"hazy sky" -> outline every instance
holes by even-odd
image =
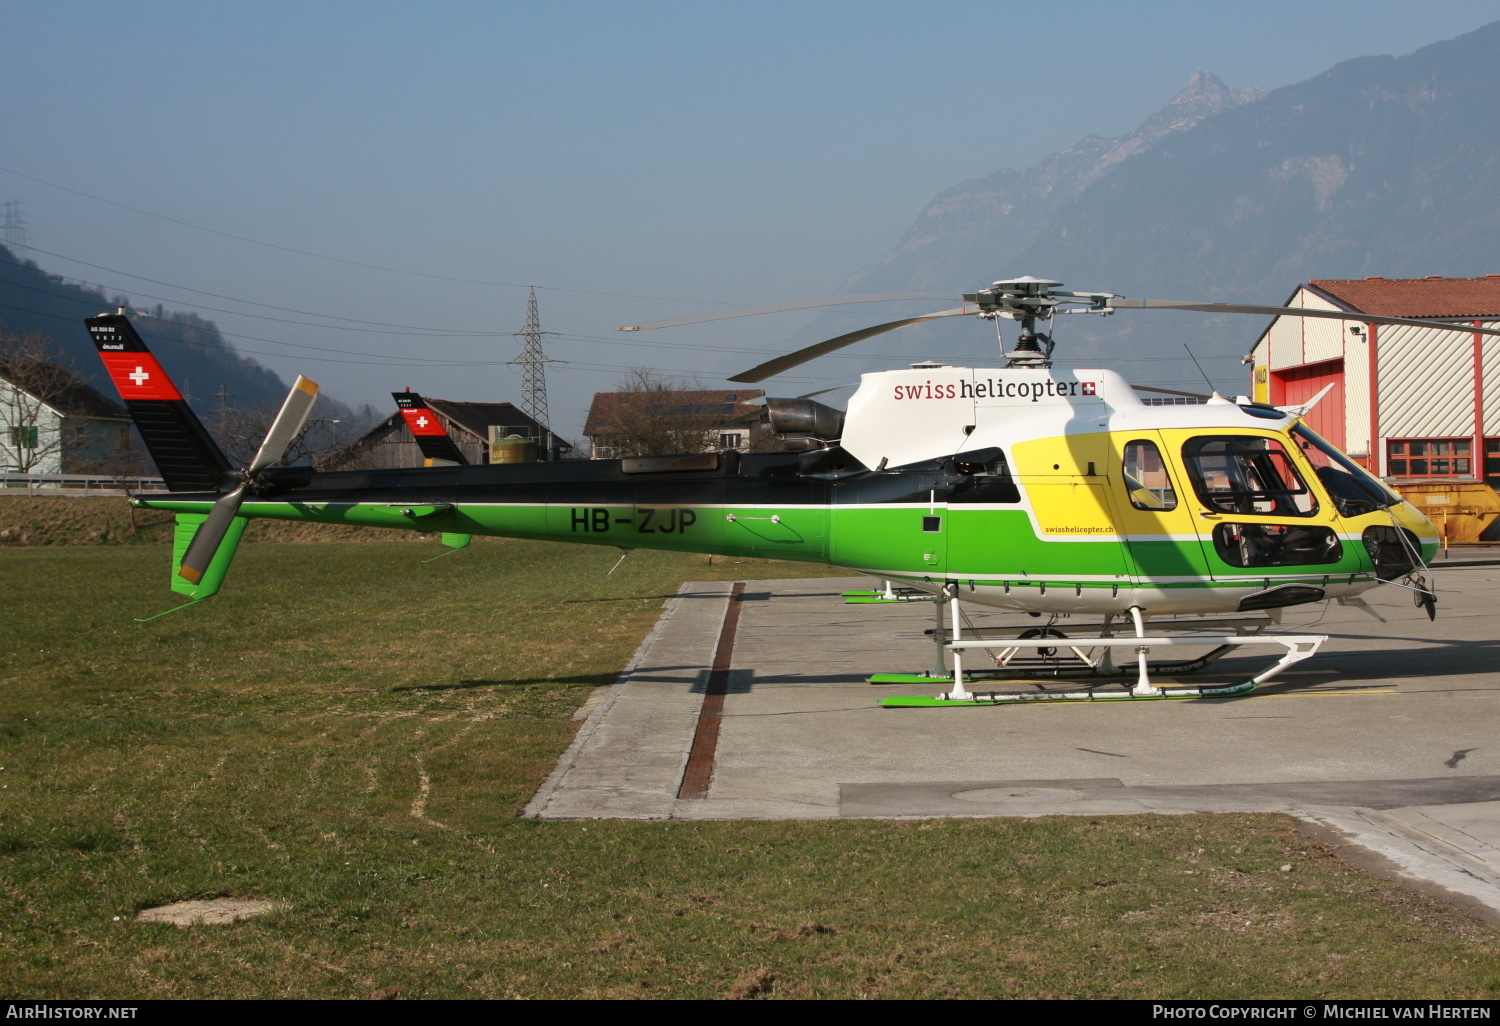
[[[1277,89],[1360,55],[1407,52],[1500,19],[1500,0],[1207,3],[773,3],[192,3],[0,2],[0,199],[22,200],[42,267],[127,294],[138,304],[199,310],[288,380],[300,370],[343,399],[389,405],[383,393],[406,386],[446,399],[518,399],[515,332],[524,321],[525,284],[537,284],[550,356],[551,416],[560,433],[576,434],[591,392],[610,389],[628,366],[652,366],[713,385],[780,349],[807,316],[790,315],[630,336],[613,334],[615,325],[833,293],[856,268],[880,258],[939,190],[1007,166],[1021,169],[1087,135],[1124,134],[1177,93],[1199,67],[1234,85]],[[892,361],[827,359],[777,381],[781,392],[807,391]],[[278,248],[236,240],[76,195],[33,179]],[[409,331],[489,333],[462,338]]]

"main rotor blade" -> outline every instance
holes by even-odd
[[[1198,393],[1148,386],[1144,386],[1132,384],[1131,386],[1135,391],[1156,393],[1200,399],[1209,399],[1211,396]]]
[[[839,305],[874,302],[920,300],[925,301],[945,301],[962,300],[961,296],[942,294],[900,294],[869,294],[831,297],[731,310],[671,319],[639,325],[619,326],[618,331],[641,331],[718,320]]]
[[[198,527],[181,561],[178,576],[192,584],[197,584],[210,565],[231,525],[249,486],[247,482],[218,499],[210,511],[206,520]]]
[[[846,388],[855,387],[852,383],[847,383],[842,385],[821,389],[816,391],[800,395],[796,398],[803,399],[807,399]]]
[[[755,383],[824,355],[871,337],[905,326],[937,318],[977,314],[978,306],[964,306],[930,314],[880,324],[833,338],[766,362],[738,375],[728,378],[730,382]]]
[[[254,459],[246,471],[247,475],[252,476],[281,459],[304,425],[320,387],[311,380],[299,375]]]
[[[1259,314],[1269,316],[1289,316],[1343,320],[1369,324],[1409,326],[1500,336],[1500,329],[1484,328],[1444,321],[1410,318],[1384,317],[1349,311],[1330,311],[1287,307],[1157,300],[1113,298],[1108,300],[1108,306],[1115,309],[1171,309],[1210,313]]]

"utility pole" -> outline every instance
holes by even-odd
[[[29,249],[31,241],[28,223],[20,200],[6,200],[0,208],[0,242],[12,249]]]
[[[521,407],[540,427],[547,437],[536,440],[545,448],[547,462],[555,459],[554,437],[548,425],[548,410],[545,373],[545,364],[552,361],[543,353],[542,338],[546,333],[541,330],[535,290],[533,286],[529,293],[526,324],[515,336],[523,340],[521,357],[511,363],[521,365],[522,371]]]

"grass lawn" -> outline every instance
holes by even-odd
[[[166,550],[155,545],[0,550],[0,592],[10,597],[0,687],[0,993],[7,997],[691,997],[1020,996],[1137,997],[1493,997],[1500,993],[1500,936],[1455,909],[1359,873],[1295,834],[1293,819],[1274,815],[1160,816],[904,822],[542,823],[515,818],[577,728],[569,716],[592,689],[609,684],[682,580],[815,575],[817,567],[638,552],[608,577],[616,550],[479,539],[471,549],[426,565],[417,561],[439,548],[402,542],[246,545],[220,597],[145,625],[131,620],[168,607]],[[132,921],[139,908],[213,895],[279,900],[284,910],[238,924],[184,928]]]

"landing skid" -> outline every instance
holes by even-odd
[[[957,595],[952,591],[938,598],[938,628],[932,633],[937,647],[934,670],[926,674],[877,674],[868,679],[873,683],[928,683],[945,685],[949,689],[935,696],[893,696],[882,700],[882,707],[895,708],[1020,704],[1030,702],[1080,702],[1220,698],[1246,695],[1290,666],[1314,656],[1328,636],[1306,635],[1262,635],[1263,621],[1255,622],[1255,633],[1242,633],[1248,621],[1224,620],[1211,625],[1235,628],[1236,634],[1171,636],[1147,634],[1141,609],[1130,608],[1134,632],[1123,637],[1110,634],[1111,618],[1106,618],[1099,637],[1062,637],[1042,629],[1025,632],[1036,636],[1005,639],[965,637]],[[1159,688],[1151,682],[1151,673],[1179,674],[1197,672],[1235,649],[1250,645],[1275,645],[1285,650],[1272,666],[1243,683]],[[1002,678],[1019,684],[1063,677],[1111,677],[1086,690],[1014,692],[969,688]],[[1028,649],[1051,655],[1063,647],[1069,650],[1079,663],[1065,669],[1054,666],[1049,672],[1026,674],[1033,667],[1011,666],[1018,652]],[[1126,691],[1100,690],[1110,684],[1125,685],[1112,660],[1116,648],[1134,649],[1136,681]],[[963,654],[972,649],[1005,650],[996,660],[1003,669],[964,673]],[[1150,662],[1147,656],[1152,647],[1211,646],[1210,652],[1192,659]],[[942,605],[949,606],[951,630],[943,630]],[[945,652],[953,664],[951,672],[946,668]]]
[[[1010,664],[1004,669],[965,670],[965,678],[970,684],[994,681],[1040,684],[1052,680],[1100,678],[1111,674],[1096,663],[1057,665],[1048,660],[1044,665],[1039,660],[1037,664]],[[1199,672],[1232,651],[1235,646],[1222,645],[1199,657],[1190,660],[1150,661],[1148,667],[1150,674],[1180,675]],[[951,684],[954,677],[948,671],[937,677],[930,672],[917,673],[876,673],[867,678],[868,683],[875,685],[936,683]],[[1120,676],[1128,671],[1115,670],[1111,680],[1101,681],[1098,686],[1120,682]],[[1086,649],[1095,644],[1093,639],[1078,639],[1078,647]],[[1008,647],[1008,642],[991,643],[990,648]]]

